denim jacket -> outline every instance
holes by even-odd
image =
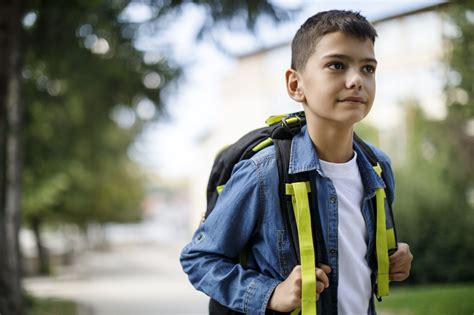
[[[214,209],[205,221],[199,226],[190,243],[185,246],[180,257],[182,266],[194,287],[216,300],[221,304],[239,312],[251,314],[265,314],[268,302],[276,286],[288,276],[298,262],[290,246],[289,235],[280,210],[278,170],[274,147],[270,146],[259,152],[250,159],[242,161],[235,165],[232,175],[219,197]],[[291,146],[289,173],[296,173],[309,171],[312,191],[318,191],[310,202],[317,203],[326,247],[327,261],[332,270],[329,276],[330,287],[322,293],[317,306],[319,314],[337,314],[338,258],[338,207],[336,191],[330,179],[323,174],[316,151],[305,126],[301,131],[293,138]],[[387,186],[387,201],[391,206],[394,196],[394,181],[389,158],[377,148],[371,146],[385,173],[386,183],[377,175],[359,146],[354,142],[354,148],[358,156],[357,161],[364,188],[364,196],[361,209],[368,231],[368,250],[366,257],[372,272],[371,280],[374,288],[376,267],[375,254],[375,226],[374,211],[371,200],[377,188]],[[245,266],[237,263],[239,254],[244,248],[247,252],[247,261]],[[373,297],[369,304],[368,314],[375,314]]]

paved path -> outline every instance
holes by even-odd
[[[208,298],[203,294],[194,290],[187,280],[187,276],[182,272],[178,259],[181,245],[170,246],[156,245],[142,245],[116,248],[106,252],[92,252],[85,255],[70,268],[60,271],[57,276],[50,278],[29,278],[24,281],[25,286],[28,291],[37,296],[69,298],[80,302],[92,311],[92,315],[160,315],[187,314],[194,315],[207,314],[207,308]]]

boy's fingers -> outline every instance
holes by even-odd
[[[319,268],[316,268],[317,283],[316,286],[317,293],[316,294],[316,300],[318,301],[320,297],[320,295],[324,290],[324,289],[329,287],[329,279],[327,275],[328,274],[332,271],[330,267],[330,266],[323,264],[318,264]]]
[[[411,268],[411,264],[408,260],[408,262],[394,266],[391,265],[390,268],[390,273],[407,272],[409,272]]]
[[[319,268],[320,268],[327,274],[328,274],[332,271],[331,270],[330,266],[323,264],[318,264]]]
[[[316,273],[317,283],[320,282],[320,283],[322,282],[323,283],[325,288],[329,287],[329,280],[326,274],[322,269],[318,268],[316,268]]]
[[[395,261],[400,258],[402,257],[401,253],[398,249],[396,252],[389,256],[389,258],[390,262]]]
[[[394,268],[398,268],[399,266],[403,266],[411,264],[411,259],[409,257],[405,257],[405,258],[392,262],[391,261],[389,265],[391,269]]]
[[[407,257],[403,257],[396,260],[390,260],[389,263],[390,267],[394,267],[400,265],[406,264],[410,262],[409,258]]]
[[[411,263],[411,262],[413,259],[413,257],[411,253],[404,253],[406,254],[401,254],[394,257],[392,256],[389,257],[389,262],[391,266],[402,264]]]
[[[389,256],[389,260],[390,264],[392,264],[396,263],[400,261],[406,257],[406,255],[404,255],[404,253],[399,250],[392,254],[393,255]]]
[[[323,292],[325,288],[324,282],[323,284],[321,281],[317,281],[316,284],[316,292],[319,294]]]
[[[398,248],[396,252],[389,257],[390,263],[395,262],[406,257],[411,257],[412,259],[412,255],[409,248],[409,245],[405,243],[398,243]]]
[[[401,281],[405,280],[408,276],[410,274],[406,273],[401,272],[397,273],[393,273],[389,274],[389,280],[394,281]]]

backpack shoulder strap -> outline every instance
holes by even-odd
[[[316,314],[316,302],[314,292],[316,289],[316,277],[314,272],[317,262],[322,262],[322,256],[326,254],[319,215],[317,208],[317,199],[312,197],[317,191],[312,191],[309,172],[304,172],[296,174],[289,174],[289,163],[292,139],[277,140],[274,141],[279,173],[279,186],[280,206],[295,256],[298,262],[301,266],[302,274],[302,291],[301,314]]]
[[[368,144],[364,141],[354,132],[353,137],[355,142],[359,145],[362,150],[364,154],[368,159],[372,166],[376,166],[378,163],[378,158]]]
[[[322,227],[320,219],[317,198],[317,192],[315,187],[311,187],[310,172],[303,172],[296,174],[289,174],[289,164],[292,138],[290,139],[278,139],[274,140],[275,149],[278,167],[279,177],[279,186],[280,206],[293,249],[298,262],[300,264],[300,257],[298,237],[298,232],[291,195],[287,194],[287,184],[291,184],[299,182],[309,183],[308,192],[308,202],[310,207],[313,238],[316,241],[314,245],[317,255],[316,260],[319,262],[327,263],[326,248],[322,231]]]
[[[285,224],[294,253],[294,254],[300,264],[300,253],[298,244],[298,233],[293,209],[291,201],[286,194],[286,183],[290,182],[288,171],[289,169],[289,161],[292,139],[274,140],[279,177],[279,191],[280,207]]]
[[[384,183],[387,183],[386,175],[385,173],[385,169],[382,164],[380,164],[376,154],[374,152],[370,146],[355,133],[354,134],[354,141],[359,145],[362,150],[364,154],[368,159],[372,166],[372,167],[376,167],[378,165],[380,166],[382,170],[380,175],[379,173],[379,175],[382,179]],[[388,185],[386,185],[386,193],[388,193]]]
[[[385,189],[376,189],[375,198],[373,198],[375,212],[376,214],[376,242],[377,274],[376,298],[381,302],[381,297],[389,295],[389,281],[388,277],[389,269],[389,255],[397,250],[397,240],[393,214],[391,207],[385,200],[388,192],[388,185],[385,183]],[[369,160],[374,170],[382,179],[387,184],[386,175],[373,150],[361,139],[354,133],[354,139],[360,146],[365,155]]]

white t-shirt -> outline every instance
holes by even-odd
[[[354,151],[354,157],[349,161],[345,163],[332,163],[320,160],[321,166],[324,174],[330,178],[336,190],[338,201],[338,251],[339,255],[338,260],[339,275],[338,288],[338,314],[367,314],[369,303],[371,296],[371,283],[370,276],[371,272],[366,259],[368,234],[366,225],[361,210],[364,189],[357,163],[357,153]]]

